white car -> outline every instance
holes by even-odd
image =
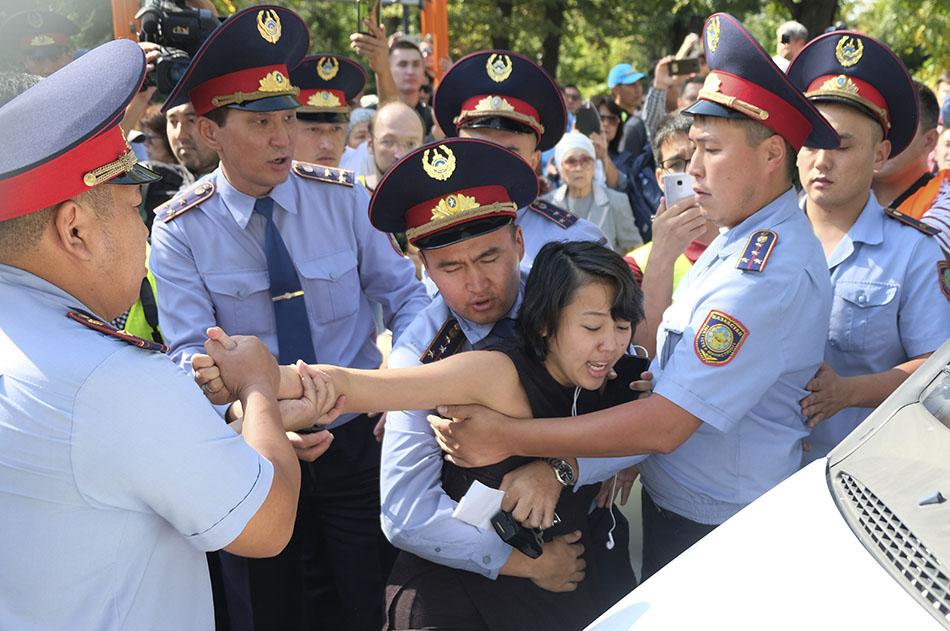
[[[894,631],[950,629],[950,339],[825,459],[813,462],[745,508],[613,606],[587,628],[599,631],[627,630],[762,629],[826,630],[877,629]]]

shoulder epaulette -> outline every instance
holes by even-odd
[[[569,211],[552,204],[540,200],[536,200],[527,206],[528,209],[565,229],[569,228],[578,222],[578,217]]]
[[[67,317],[91,329],[101,333],[118,339],[124,342],[144,349],[163,353],[167,353],[169,349],[166,345],[134,336],[119,330],[110,324],[103,321],[83,311],[76,310],[67,312]]]
[[[764,270],[768,259],[774,248],[777,241],[777,234],[769,230],[760,230],[751,234],[736,264],[736,268],[743,271],[760,272]]]
[[[353,171],[344,169],[329,167],[298,161],[294,161],[293,166],[293,171],[299,176],[308,179],[329,183],[333,183],[353,187],[355,180],[355,175]]]
[[[885,215],[904,224],[914,228],[923,233],[929,236],[934,236],[938,234],[939,230],[892,207],[888,207],[884,209]]]
[[[165,223],[169,222],[205,201],[215,193],[215,185],[211,179],[206,179],[198,182],[178,194],[170,200],[155,208],[154,212],[157,219]]]
[[[449,317],[444,323],[430,343],[428,347],[422,354],[419,359],[421,363],[426,364],[454,355],[460,350],[466,339],[462,331],[460,326],[455,318]]]

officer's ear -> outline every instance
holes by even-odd
[[[762,141],[762,147],[764,151],[765,163],[768,172],[773,172],[786,169],[786,165],[788,146],[784,138],[778,134],[774,134]]]
[[[873,154],[874,160],[874,164],[873,166],[875,172],[881,169],[887,161],[890,156],[892,147],[890,140],[884,139],[875,145]]]
[[[94,257],[94,248],[93,242],[96,234],[101,233],[102,228],[100,215],[86,203],[83,203],[83,196],[78,196],[57,204],[53,209],[52,214],[51,228],[56,247],[65,253],[71,258],[84,262],[88,262]]]
[[[205,116],[199,116],[196,122],[196,126],[198,135],[205,144],[220,154],[221,146],[220,136],[221,128],[216,122]]]

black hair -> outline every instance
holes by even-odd
[[[919,110],[919,128],[924,133],[936,128],[938,124],[940,109],[936,96],[930,88],[918,81],[913,81],[917,89],[919,98],[918,106]]]
[[[424,59],[422,52],[418,45],[411,41],[406,39],[401,39],[394,42],[389,49],[390,56],[395,51],[399,49],[413,50],[419,54]]]
[[[619,148],[623,133],[623,111],[610,96],[601,95],[596,97],[591,100],[592,106],[599,111],[600,107],[604,107],[608,109],[610,113],[618,117],[618,130],[614,137],[608,144],[608,152],[612,157],[620,152]]]
[[[680,97],[684,94],[688,86],[692,84],[697,84],[702,87],[705,82],[705,76],[699,75],[692,76],[686,79],[680,88]]]
[[[654,134],[652,146],[654,155],[654,159],[657,167],[662,168],[662,162],[663,158],[662,151],[663,144],[670,138],[678,134],[688,135],[692,124],[692,116],[677,112],[669,115],[663,118],[657,130]]]
[[[214,122],[218,127],[222,127],[225,125],[229,111],[229,108],[225,107],[218,107],[204,114],[204,116]]]
[[[597,242],[589,241],[548,242],[540,251],[535,259],[525,287],[523,302],[517,322],[518,337],[525,354],[537,362],[544,362],[549,350],[548,338],[554,335],[558,329],[563,310],[571,301],[578,289],[591,283],[600,282],[610,285],[615,291],[610,315],[616,320],[629,321],[634,328],[644,317],[643,295],[627,264],[619,254]]]

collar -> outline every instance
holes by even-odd
[[[849,257],[854,252],[856,243],[862,243],[870,245],[876,245],[882,243],[884,239],[884,224],[887,219],[881,206],[872,191],[864,207],[854,223],[832,252],[826,257],[829,269],[834,268]]]
[[[706,248],[721,259],[728,258],[744,245],[749,235],[753,232],[763,229],[770,229],[785,221],[795,213],[801,212],[797,200],[797,196],[794,188],[790,188],[757,211],[735,226],[723,232]]]
[[[219,166],[214,172],[213,176],[216,183],[216,189],[233,219],[242,229],[246,229],[254,210],[255,197],[248,195],[237,190],[228,180]],[[280,208],[292,214],[297,214],[296,198],[291,180],[291,175],[286,180],[276,186],[270,191],[269,195]]]
[[[609,198],[605,187],[595,180],[592,184],[592,193],[594,205],[599,206],[609,205]],[[566,200],[568,192],[568,186],[563,184],[555,190],[552,196],[552,202],[557,205],[567,209],[567,204]]]
[[[449,309],[450,314],[457,320],[462,331],[469,343],[473,345],[485,338],[491,331],[496,323],[482,324],[477,324],[469,321],[457,314],[453,310]],[[528,270],[523,267],[520,272],[520,277],[519,290],[515,301],[512,307],[503,317],[506,318],[516,319],[520,311],[523,300],[525,284],[527,278]]]
[[[25,270],[12,266],[0,263],[0,284],[7,284],[13,286],[18,286],[41,294],[50,302],[67,310],[81,309],[93,315],[95,313],[83,303],[60,287],[51,283],[45,279]]]

